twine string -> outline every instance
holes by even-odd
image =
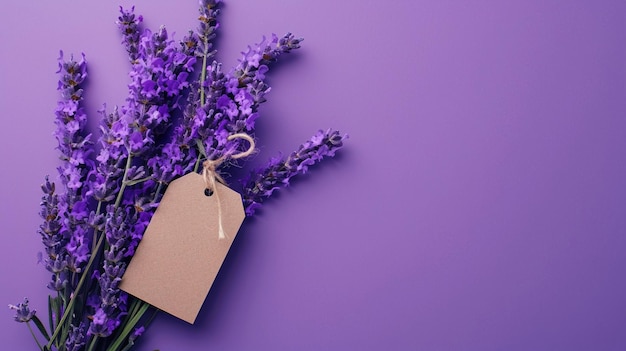
[[[243,139],[249,142],[248,150],[234,154],[225,154],[214,160],[208,159],[203,162],[202,176],[205,182],[206,189],[216,196],[218,216],[218,239],[225,239],[227,236],[223,228],[222,221],[222,214],[221,203],[217,189],[217,182],[225,184],[224,180],[217,170],[218,167],[225,161],[229,159],[239,159],[248,156],[254,152],[255,146],[254,140],[247,133],[239,133],[228,136],[227,140],[231,141],[235,139]]]

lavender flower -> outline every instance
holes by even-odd
[[[65,344],[66,351],[79,351],[83,350],[86,342],[85,333],[85,326],[82,322],[79,327],[72,326]]]
[[[58,197],[58,208],[60,215],[63,220],[59,229],[58,244],[64,248],[59,250],[53,255],[49,255],[49,259],[56,261],[52,265],[55,274],[52,284],[48,286],[55,290],[61,290],[66,282],[61,277],[66,268],[71,272],[80,273],[89,256],[89,236],[90,228],[84,220],[89,214],[88,205],[84,200],[86,190],[83,186],[86,180],[88,172],[94,167],[88,157],[94,152],[90,140],[91,135],[86,133],[86,114],[81,106],[83,91],[80,87],[87,75],[85,56],[78,62],[72,58],[65,62],[62,51],[59,58],[59,72],[60,77],[58,87],[61,93],[62,98],[59,102],[56,111],[56,123],[57,127],[55,134],[61,154],[62,165],[58,169],[61,181],[65,186],[66,192]]]
[[[202,146],[206,153],[203,157],[214,158],[235,152],[242,147],[240,140],[226,140],[229,135],[240,133],[253,134],[255,122],[259,115],[257,111],[261,103],[265,102],[264,96],[270,89],[268,85],[264,83],[265,74],[269,69],[267,65],[275,61],[282,54],[298,48],[302,39],[297,39],[289,33],[279,40],[277,36],[273,34],[271,42],[267,42],[265,38],[253,47],[248,47],[248,52],[242,52],[242,58],[237,66],[229,74],[224,74],[219,63],[215,61],[206,67],[204,76],[200,83],[200,103],[189,102],[185,115],[183,126],[176,134],[202,141]],[[189,140],[179,140],[181,144],[188,145]],[[193,149],[188,151],[193,154]],[[189,157],[184,160],[188,161]]]
[[[127,99],[127,106],[122,108],[122,113],[129,126],[129,133],[125,144],[132,154],[138,155],[152,149],[158,137],[164,133],[168,124],[172,110],[177,108],[179,104],[178,97],[188,85],[187,79],[192,71],[196,59],[180,51],[168,37],[167,30],[163,26],[156,34],[146,30],[141,37],[137,59],[130,74],[129,95]]]
[[[98,170],[91,175],[92,182],[91,191],[100,202],[110,202],[122,188],[141,180],[140,176],[146,169],[155,168],[145,163],[158,153],[157,143],[159,136],[163,134],[168,126],[170,117],[174,110],[178,108],[178,97],[188,85],[187,78],[192,71],[195,58],[176,48],[163,27],[155,34],[147,30],[140,36],[135,22],[131,27],[124,24],[132,21],[132,12],[122,10],[120,22],[124,36],[130,33],[132,38],[124,41],[136,43],[137,53],[132,59],[133,63],[130,75],[129,94],[126,105],[121,110],[115,109],[106,119],[101,128],[103,135],[101,152],[97,159],[100,163]],[[132,156],[139,156],[144,159],[130,163],[128,159]],[[120,170],[126,168],[128,173],[124,179]],[[128,167],[121,165],[124,161],[129,162]]]
[[[276,190],[289,185],[290,179],[299,174],[303,174],[307,172],[309,166],[313,165],[326,157],[333,157],[336,151],[342,147],[347,135],[342,135],[337,131],[329,130],[323,131],[321,130],[308,141],[303,144],[294,152],[285,159],[279,157],[271,159],[265,167],[252,172],[244,182],[243,191],[243,199],[245,210],[247,215],[252,215],[261,205]]]
[[[17,312],[14,317],[16,322],[24,323],[28,322],[35,317],[36,311],[29,308],[29,300],[25,297],[23,302],[16,305],[9,305],[9,308]]]
[[[131,63],[137,63],[139,56],[139,50],[138,48],[140,40],[140,32],[139,25],[143,20],[143,16],[135,16],[134,11],[134,6],[129,10],[125,10],[120,5],[120,15],[118,18],[117,24],[123,35],[123,40],[122,42],[128,53]]]
[[[197,55],[197,53],[199,42],[198,36],[194,31],[190,30],[180,43],[181,48],[181,52],[188,56]]]
[[[265,75],[269,69],[268,65],[278,60],[281,55],[296,49],[300,48],[300,44],[304,39],[296,37],[290,33],[286,33],[283,37],[279,39],[276,34],[272,34],[272,38],[268,43],[264,36],[262,41],[254,46],[254,48],[249,46],[247,51],[242,52],[242,56],[237,67],[229,75],[227,84],[231,93],[235,94],[238,88],[242,88],[246,87],[248,91],[252,95],[257,106],[265,101],[264,95],[269,92],[270,88],[264,83]]]
[[[95,168],[91,170],[88,176],[88,187],[87,196],[91,196],[97,201],[101,203],[105,203],[113,201],[116,197],[119,191],[121,184],[120,184],[124,171],[124,163],[128,156],[128,151],[124,144],[124,140],[128,137],[129,133],[128,126],[121,118],[118,109],[107,115],[103,109],[99,111],[103,116],[100,127],[101,137],[97,140],[100,145],[100,150],[99,154],[96,158],[97,163]]]
[[[199,3],[199,26],[197,30],[197,47],[196,56],[204,58],[204,65],[206,65],[208,59],[215,55],[215,50],[212,50],[213,46],[212,41],[215,37],[215,33],[219,27],[219,23],[216,18],[219,14],[219,5],[222,0],[200,0]]]
[[[215,55],[212,41],[215,37],[220,24],[217,20],[221,0],[199,0],[199,25],[196,31],[190,31],[181,43],[182,53],[189,55],[193,53],[202,63],[202,70],[198,83],[192,83],[183,115],[183,122],[174,128],[171,140],[162,147],[160,155],[156,155],[147,162],[160,186],[168,183],[173,179],[186,173],[193,168],[200,156],[199,151],[195,146],[198,139],[212,145],[212,134],[208,131],[210,122],[213,121],[211,106],[215,105],[216,93],[221,77],[220,65],[215,62],[207,67],[208,60]]]
[[[113,319],[100,307],[92,317],[92,322],[88,331],[88,335],[105,338],[111,335],[112,333],[119,324],[119,320]]]
[[[41,236],[44,246],[46,255],[43,259],[44,265],[49,272],[53,273],[51,281],[48,286],[51,290],[61,291],[67,282],[65,273],[67,265],[67,254],[64,250],[64,246],[68,240],[60,232],[62,227],[61,220],[59,216],[59,198],[55,191],[55,184],[50,182],[47,176],[45,182],[41,187],[44,194],[42,197],[41,205],[40,216],[44,221],[40,226],[38,232]]]
[[[134,222],[133,214],[126,212],[123,208],[110,205],[107,208],[107,215],[105,229],[107,248],[104,252],[103,272],[97,272],[99,287],[99,305],[92,317],[92,321],[89,330],[89,335],[95,335],[99,337],[108,337],[121,324],[121,319],[126,311],[127,295],[118,288],[126,267],[125,256],[126,248],[131,240],[130,235],[132,228],[130,223]]]
[[[219,26],[216,17],[219,12],[218,5],[220,1],[210,1],[200,0],[200,25],[197,32],[190,31],[181,43],[182,53],[188,55],[194,53],[197,57],[202,59],[203,65],[203,70],[200,77],[200,84],[192,82],[187,101],[187,105],[183,113],[183,122],[174,127],[171,139],[162,146],[159,153],[155,154],[146,162],[153,175],[153,178],[159,185],[155,199],[162,187],[175,178],[190,171],[200,156],[195,146],[197,140],[209,135],[200,136],[200,131],[205,119],[199,123],[196,117],[196,111],[207,99],[205,90],[208,79],[205,79],[206,73],[211,77],[211,70],[206,68],[206,63],[209,58],[214,55],[215,51],[211,51],[212,45],[211,41],[215,36],[215,31]],[[208,101],[213,101],[211,96]]]
[[[270,87],[264,82],[265,76],[269,69],[268,65],[276,60],[282,55],[300,47],[301,38],[295,38],[290,32],[279,39],[274,33],[269,43],[265,38],[253,47],[249,46],[247,51],[243,52],[238,64],[232,71],[225,75],[218,71],[221,66],[213,64],[210,72],[205,83],[212,94],[215,102],[213,106],[209,103],[197,112],[200,117],[206,115],[211,124],[210,130],[215,137],[211,144],[205,142],[205,150],[225,149],[224,154],[231,153],[240,148],[240,140],[227,141],[226,137],[231,134],[242,133],[253,134],[255,123],[259,115],[258,110],[261,103],[265,102],[265,95],[270,91]]]

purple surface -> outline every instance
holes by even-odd
[[[625,350],[626,341],[626,5],[623,1],[410,1],[383,2],[344,1],[231,1],[224,6],[218,56],[230,66],[247,44],[260,40],[261,34],[292,32],[305,37],[303,49],[271,72],[272,89],[259,126],[260,153],[251,164],[260,164],[278,151],[289,152],[320,128],[335,127],[352,135],[340,157],[321,166],[265,206],[260,216],[245,223],[195,326],[161,314],[145,336],[138,350],[483,350]],[[117,13],[116,2],[8,1],[0,13],[0,89],[2,179],[0,186],[0,303],[16,303],[26,295],[40,312],[45,314],[47,272],[36,264],[39,188],[45,174],[54,174],[58,160],[52,136],[58,50],[87,54],[91,76],[86,99],[91,114],[103,103],[122,104],[126,91],[128,65],[114,23]],[[196,24],[196,1],[132,1],[151,28],[164,24],[179,37]],[[1,349],[36,350],[26,328],[11,320],[12,312],[0,309]]]

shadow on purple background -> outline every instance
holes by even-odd
[[[262,152],[250,163],[258,165],[279,151],[288,153],[320,128],[334,127],[351,134],[341,158],[318,167],[264,207],[260,216],[245,224],[194,327],[164,314],[157,318],[138,350],[497,350],[626,350],[626,215],[626,5],[621,1],[401,1],[390,3],[354,1],[230,1],[224,7],[218,57],[229,67],[246,45],[260,40],[262,34],[292,32],[306,37],[299,55],[271,73],[272,90],[262,111],[258,137]],[[88,56],[91,83],[86,98],[92,115],[101,103],[122,104],[126,91],[128,65],[116,31],[117,3],[59,0],[6,3],[0,15],[0,108],[3,124],[0,133],[2,169],[0,221],[0,303],[16,303],[26,295],[40,312],[45,314],[47,272],[36,264],[39,188],[45,174],[55,174],[57,157],[52,136],[58,50]],[[195,24],[197,1],[140,1],[133,2],[149,28],[164,24],[179,37]],[[0,312],[0,336],[4,350],[36,350],[25,326],[12,322],[9,309]]]

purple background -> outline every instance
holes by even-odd
[[[194,327],[162,313],[137,349],[186,350],[626,350],[626,4],[622,1],[375,1],[235,1],[228,1],[222,13],[218,57],[230,67],[247,44],[258,41],[262,34],[292,32],[305,37],[302,50],[272,70],[269,102],[263,107],[258,136],[261,152],[250,164],[259,164],[279,151],[289,152],[320,128],[333,127],[349,133],[351,138],[339,157],[318,167],[266,205],[258,217],[245,223]],[[47,273],[36,263],[39,187],[45,174],[54,174],[58,160],[52,135],[58,49],[88,55],[90,74],[87,101],[91,114],[103,103],[123,104],[128,66],[115,25],[117,2],[6,1],[0,14],[0,112],[0,159],[3,167],[0,188],[0,303],[14,303],[29,295],[34,306],[44,315]],[[164,24],[179,37],[196,24],[196,1],[137,1],[121,3],[136,6],[151,29]],[[36,350],[25,326],[12,322],[9,309],[0,309],[0,338],[3,349]]]

